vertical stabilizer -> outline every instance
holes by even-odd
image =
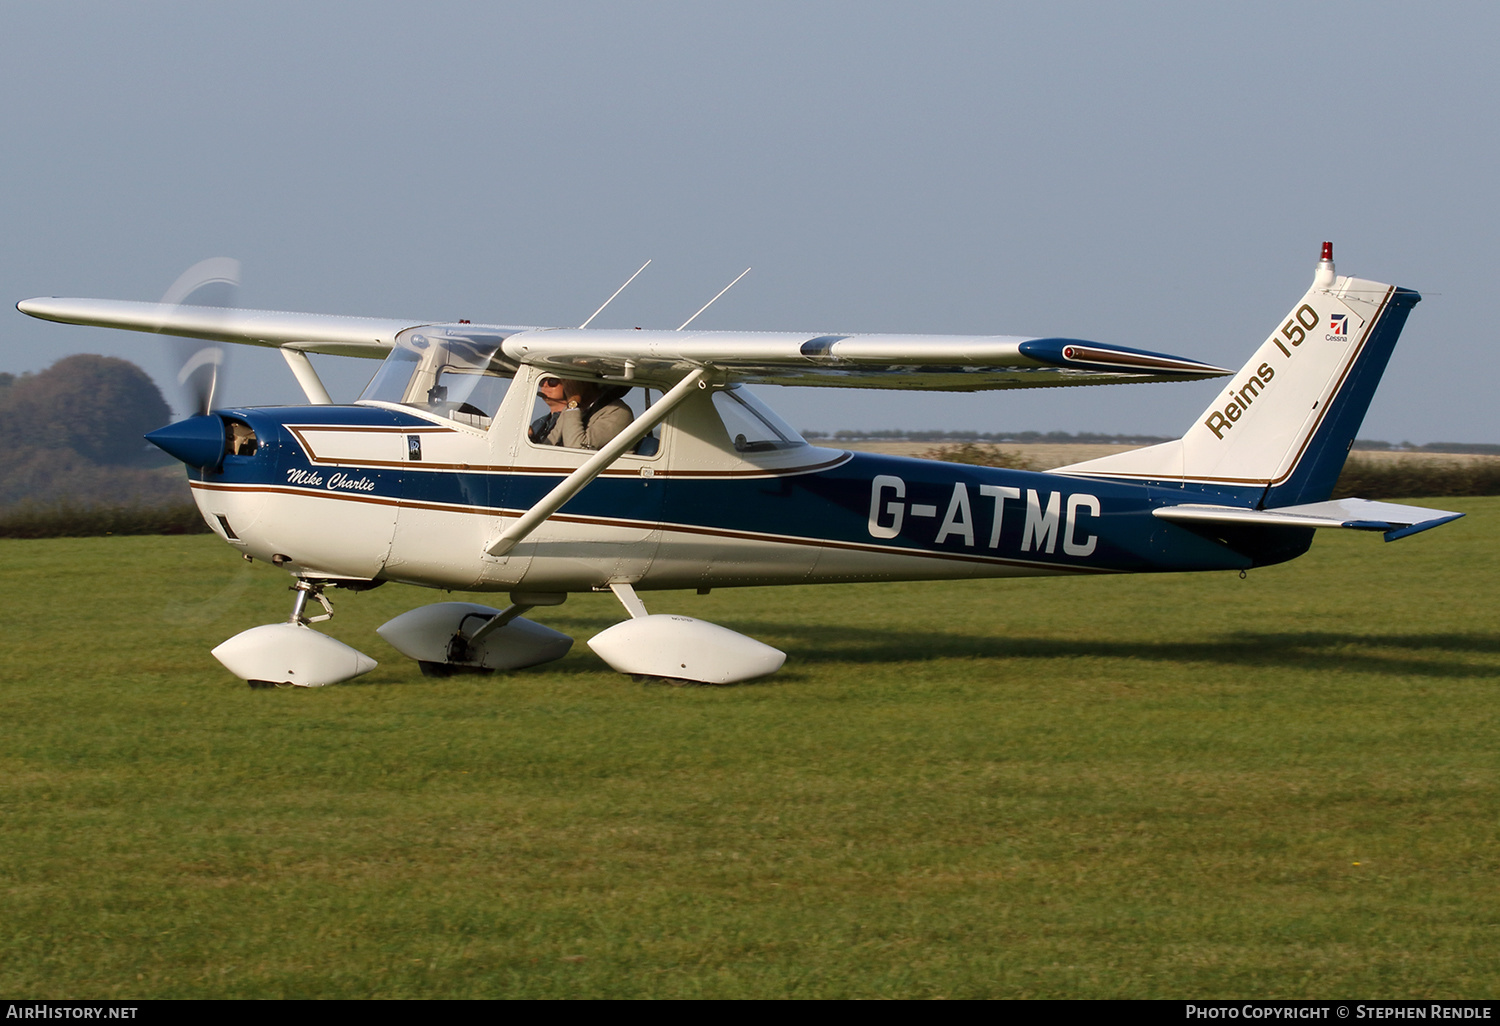
[[[1264,508],[1323,500],[1329,496],[1409,312],[1421,297],[1412,290],[1335,274],[1330,243],[1325,243],[1312,286],[1180,440],[1060,468],[1059,473],[1149,481],[1183,487],[1198,485]]]

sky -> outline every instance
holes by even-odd
[[[1423,292],[1359,435],[1389,441],[1500,442],[1495,338],[1483,305],[1496,291],[1500,5],[1361,3],[945,3],[821,2],[257,3],[0,3],[0,138],[4,138],[0,280],[7,303],[45,295],[157,300],[185,268],[212,255],[241,260],[243,307],[512,324],[577,325],[648,257],[654,263],[594,324],[673,328],[748,265],[755,269],[696,322],[694,327],[839,332],[997,333],[1085,338],[1240,366],[1309,286],[1322,240],[1334,240],[1339,271]],[[970,394],[773,388],[759,390],[795,427],[823,430],[880,428],[1181,434],[1222,387],[1215,381]],[[9,310],[0,333],[0,371],[35,371],[77,351],[123,356],[144,365],[176,403],[169,347],[148,335],[46,324]],[[223,403],[253,405],[302,401],[278,354],[245,348],[233,353]],[[315,358],[336,400],[352,400],[377,366],[373,361]]]

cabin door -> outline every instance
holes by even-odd
[[[617,581],[635,581],[644,577],[656,555],[659,544],[666,453],[661,449],[659,425],[634,451],[619,458],[511,552],[511,560],[530,560],[524,570],[524,587],[537,590],[576,590]],[[528,368],[532,376],[525,387],[518,376],[516,388],[526,387],[534,399],[526,422],[517,433],[503,492],[503,507],[516,517],[538,502],[595,454],[596,450],[558,445],[556,433],[549,432],[548,407],[537,394],[542,381],[553,376]],[[635,417],[661,394],[658,390],[617,389],[606,394],[606,402],[623,402]],[[617,407],[613,415],[617,421],[625,419]]]

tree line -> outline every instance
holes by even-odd
[[[145,441],[143,435],[170,422],[172,414],[157,386],[142,369],[127,360],[94,355],[76,355],[62,358],[40,373],[0,374],[0,535],[25,536],[101,533],[155,533],[205,529],[192,503],[182,467]]]

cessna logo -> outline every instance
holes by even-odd
[[[1014,531],[1015,516],[1007,539],[1010,545],[1019,544],[1019,551],[1055,553],[1060,540],[1064,555],[1084,558],[1095,552],[1098,536],[1085,533],[1079,521],[1084,517],[1099,518],[1102,504],[1097,496],[1025,489],[1024,519],[1018,540]],[[940,546],[956,538],[967,548],[975,548],[982,538],[990,549],[1000,548],[1007,503],[1014,502],[1017,510],[1024,497],[1020,488],[986,484],[977,486],[977,499],[964,482],[955,482],[933,541]],[[907,485],[903,479],[889,474],[873,477],[868,524],[870,536],[881,539],[894,539],[916,519],[939,520],[939,504],[906,503]],[[989,528],[988,537],[977,531],[976,507]]]

